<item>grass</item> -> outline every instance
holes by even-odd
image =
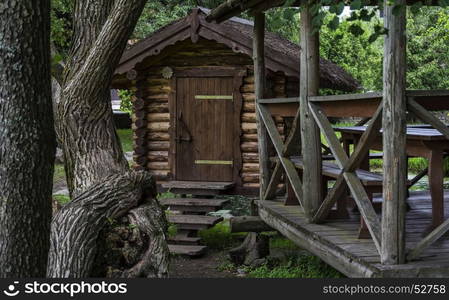
[[[243,239],[246,233],[231,233],[229,225],[227,221],[222,222],[217,224],[212,228],[199,231],[198,235],[202,238],[202,243],[208,247],[213,250],[219,250],[219,251],[231,248],[238,245]],[[168,236],[171,237],[175,236],[177,232],[176,225],[170,224],[168,231]]]
[[[286,250],[290,254],[277,258],[269,258],[266,263],[258,267],[238,266],[234,265],[228,260],[223,261],[218,268],[219,271],[224,271],[237,272],[237,269],[242,269],[247,273],[247,277],[256,278],[338,278],[343,277],[343,275],[316,257],[309,254],[304,254],[301,249],[289,240],[277,234],[267,233],[270,237],[270,249],[272,253],[282,250]],[[239,245],[246,234],[242,233],[235,234],[231,233],[228,222],[224,221],[209,229],[200,231],[199,235],[202,239],[204,244],[210,248],[216,250],[225,250]]]
[[[209,229],[199,231],[199,235],[202,239],[202,242],[210,248],[216,250],[222,250],[237,246],[242,242],[246,234],[244,233],[231,233],[228,221],[224,221],[220,223]]]
[[[69,202],[70,201],[70,197],[65,195],[53,195],[53,198],[57,201],[58,201],[59,204],[63,205]]]
[[[270,249],[271,253],[280,252],[279,250],[287,250],[288,254],[279,257],[268,257],[265,263],[257,267],[243,266],[237,266],[228,260],[223,261],[218,268],[219,271],[237,272],[238,268],[242,270],[247,274],[246,276],[252,278],[340,278],[344,276],[336,270],[319,259],[319,258],[304,252],[299,247],[289,240],[277,234],[275,235],[271,234],[270,245]],[[214,230],[208,230],[207,240],[206,244],[213,241],[212,245],[216,246],[215,242],[222,247],[229,246],[220,242],[221,235],[225,234],[227,239],[231,244],[232,238],[223,225]],[[215,235],[218,231],[222,233],[211,239],[211,236]]]
[[[301,255],[291,256],[279,261],[277,260],[269,261],[263,265],[255,268],[247,267],[245,270],[250,278],[341,278],[345,276],[343,275],[319,259],[318,257],[306,254],[299,254]]]
[[[64,165],[62,164],[55,164],[54,167],[54,173],[53,177],[54,181],[55,182],[63,180],[65,180],[65,174]]]
[[[300,250],[300,248],[295,244],[291,241],[281,236],[273,236],[270,240],[270,249],[275,250],[273,249],[292,250]]]
[[[162,199],[171,198],[176,198],[177,196],[177,195],[170,192],[166,192],[162,193],[159,193],[157,197],[158,200]]]
[[[132,134],[132,129],[118,129],[117,132],[118,135],[124,152],[129,152],[133,151]]]

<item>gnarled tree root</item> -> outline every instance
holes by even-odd
[[[141,171],[130,171],[125,173],[110,175],[101,182],[93,185],[87,190],[78,195],[70,202],[59,210],[53,218],[51,229],[50,251],[46,276],[54,278],[79,278],[97,275],[101,267],[98,263],[101,257],[108,257],[104,252],[105,248],[101,247],[103,238],[109,236],[108,228],[113,228],[114,223],[119,227],[125,224],[140,241],[139,245],[141,253],[134,253],[134,259],[127,261],[136,263],[126,268],[118,268],[106,275],[117,277],[166,277],[168,273],[169,250],[165,241],[166,221],[163,212],[155,198],[156,190],[155,182],[148,173]],[[145,203],[140,203],[145,199]]]

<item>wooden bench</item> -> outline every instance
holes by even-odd
[[[361,181],[364,186],[382,186],[383,181],[383,177],[381,174],[375,173],[365,170],[360,169],[355,172]],[[341,168],[335,164],[327,161],[323,161],[322,164],[323,165],[322,170],[323,175],[332,179],[337,179],[341,172]],[[304,167],[302,159],[299,157],[290,157],[291,160],[295,165],[298,169],[303,169]]]
[[[374,173],[367,170],[360,169],[356,170],[356,174],[365,188],[367,194],[372,203],[373,201],[373,195],[376,193],[382,193],[383,179],[383,175],[378,173]],[[322,166],[323,184],[326,194],[328,181],[337,179],[343,170],[337,165],[328,161],[323,161]],[[339,199],[337,202],[337,212],[331,217],[336,218],[347,218],[348,215],[347,210],[347,203],[346,199]],[[362,217],[358,238],[371,238],[370,233]],[[290,160],[294,163],[295,167],[301,170],[305,167],[301,157],[290,157]],[[381,209],[381,202],[377,202],[372,204],[378,213]],[[410,181],[408,181],[406,185],[410,186]]]
[[[382,159],[383,157],[383,153],[380,152],[376,153],[378,152],[374,153],[369,153],[368,158],[369,160],[374,159]],[[322,160],[324,161],[335,160],[334,156],[330,154],[326,154],[328,155],[322,155]]]

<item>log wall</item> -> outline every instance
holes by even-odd
[[[143,101],[144,105],[140,103],[139,109],[135,109],[133,119],[135,160],[138,167],[147,169],[159,182],[170,180],[172,167],[175,161],[170,161],[170,149],[176,145],[171,145],[171,135],[176,133],[170,126],[170,111],[169,96],[172,91],[171,79],[165,79],[162,75],[162,69],[169,65],[174,71],[174,75],[178,71],[194,67],[213,66],[245,66],[248,70],[248,75],[244,78],[240,90],[242,95],[241,128],[241,152],[243,164],[241,169],[242,187],[258,189],[259,175],[257,132],[255,110],[254,78],[251,58],[247,55],[236,53],[224,45],[201,39],[197,44],[187,41],[181,42],[182,48],[179,44],[171,47],[177,50],[167,54],[166,50],[158,56],[151,57],[140,64],[139,77],[137,85],[139,89],[138,94]],[[281,73],[269,74],[267,88],[267,96],[274,97],[286,97],[292,94],[293,86],[287,78]],[[282,136],[284,128],[282,118],[275,118]]]

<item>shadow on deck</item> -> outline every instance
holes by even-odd
[[[301,247],[309,251],[344,274],[349,277],[449,277],[449,239],[445,235],[424,251],[418,260],[413,261],[400,265],[388,266],[380,264],[380,257],[372,240],[368,239],[357,239],[359,224],[359,214],[352,213],[350,219],[344,220],[334,220],[321,224],[312,224],[308,223],[300,206],[285,206],[282,202],[272,201],[258,201],[259,214],[264,221]],[[431,204],[430,195],[426,192],[412,192],[408,200],[411,209],[406,215],[406,233],[407,249],[411,248],[421,240],[426,230],[431,225]],[[445,209],[447,217],[449,210],[449,190],[445,190]]]

